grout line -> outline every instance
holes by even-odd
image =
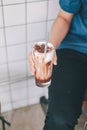
[[[28,15],[27,10],[27,0],[25,0],[25,31],[26,45],[26,60],[27,58],[26,63],[26,77],[28,77],[28,72],[29,74],[28,69],[28,57],[27,59],[28,55],[27,57],[28,53],[28,39],[27,34],[28,30],[27,23],[27,13]],[[27,95],[27,106],[29,103],[29,89],[28,85],[29,87],[28,81],[28,79],[26,83],[26,87],[27,93],[26,91]]]
[[[9,86],[10,97],[11,101],[12,109],[14,109],[12,95],[12,91],[11,86],[12,84],[26,80],[27,80],[27,86],[26,84],[27,92],[27,98],[28,100],[27,100],[29,104],[29,94],[28,95],[29,89],[28,91],[29,87],[28,80],[29,79],[34,76],[28,76],[28,67],[27,62],[28,58],[27,60],[28,48],[28,43],[36,41],[37,40],[32,41],[28,41],[27,33],[28,29],[27,26],[30,26],[28,25],[39,23],[46,22],[46,30],[45,34],[47,34],[47,27],[48,21],[52,21],[53,20],[48,20],[48,14],[49,0],[42,0],[42,1],[40,0],[35,1],[27,2],[27,0],[24,1],[26,2],[22,3],[17,3],[13,4],[3,5],[3,0],[1,0],[1,4],[0,7],[2,7],[2,12],[3,16],[2,14],[3,20],[3,27],[0,27],[0,29],[3,29],[4,33],[5,45],[4,47],[6,51],[6,58],[7,62],[5,63],[7,66],[8,75],[8,79],[9,80],[0,82],[0,86],[10,85]],[[18,61],[21,62],[19,61],[24,61],[24,59],[12,61],[13,62],[9,62],[8,57],[8,52],[7,47],[21,45],[21,44],[25,44],[26,46],[26,60],[25,58],[26,62],[26,75],[24,77],[13,79],[12,80],[10,76],[9,63],[14,63]],[[8,26],[5,26],[5,17],[4,10],[4,6],[8,6],[17,5],[20,4],[25,4],[25,24],[21,24]],[[29,3],[42,2],[45,1],[47,1],[47,13],[46,20],[44,21],[40,21],[28,23],[27,20],[27,4]],[[25,26],[26,31],[25,32],[26,41],[23,43],[18,43],[11,45],[7,45],[6,32],[6,28],[18,27],[19,26]],[[41,39],[37,39],[38,41]]]
[[[4,4],[0,5],[4,7],[7,6],[13,6],[18,5],[25,4],[25,2],[20,2],[22,3],[16,3]]]
[[[38,0],[36,1],[31,1],[26,3],[39,3],[37,2],[41,3],[39,2],[44,2],[48,0]]]
[[[27,44],[24,42],[19,43],[9,44],[8,43],[7,47],[17,46]],[[28,41],[27,40],[28,44],[31,43],[35,42],[39,40],[45,40],[45,38],[43,39],[39,39]],[[5,48],[5,45],[2,45],[0,48]]]
[[[12,43],[7,45],[7,47],[17,46],[27,44],[24,42],[20,42],[22,43],[16,43],[12,44]],[[45,40],[45,38],[43,39],[37,39],[29,41],[27,41],[29,45],[30,42],[31,43],[42,40]],[[3,44],[0,48],[5,48],[5,46]]]
[[[32,24],[41,23],[49,21],[50,23],[50,21],[54,21],[54,19],[47,19],[49,20],[37,21],[33,22],[35,21],[31,22],[27,23],[29,24]]]
[[[48,13],[49,7],[49,0],[47,0],[47,9],[46,22],[46,30],[45,34],[46,34],[45,38],[48,39],[46,38],[47,36],[47,32],[48,34],[47,30],[48,24],[48,15],[49,11]]]
[[[25,26],[25,24],[18,24],[14,25],[7,25],[9,26],[5,25],[4,28],[11,28],[16,27]]]
[[[32,75],[29,75],[27,78],[26,76],[18,79],[12,80],[10,81],[10,85],[23,81],[34,78]],[[9,81],[2,81],[4,82],[0,82],[0,87],[7,85],[9,85]]]
[[[22,60],[22,62],[28,60],[26,57],[25,59],[21,59],[10,61],[9,60],[9,64],[12,64],[16,62],[17,64],[17,62],[21,62]],[[0,65],[6,65],[8,63],[6,62],[2,63],[0,63]]]
[[[28,1],[24,2],[16,3],[4,4],[0,5],[1,6],[8,6],[19,5],[27,3],[34,3],[48,1],[46,0],[37,0],[35,1],[30,1],[26,2]],[[53,0],[49,0],[51,1]]]
[[[8,44],[7,47],[19,46],[20,45],[25,45],[25,42],[20,42],[22,43],[13,43],[15,44],[11,43],[13,44]],[[0,48],[5,48],[5,45],[2,45]]]
[[[6,28],[10,28],[22,26],[25,26],[26,24],[15,24],[17,25],[12,25],[1,27],[0,28],[1,29]],[[27,25],[32,24],[43,23],[48,21],[46,20],[42,20],[44,21],[39,21],[33,22],[35,21],[31,22],[27,22],[27,24]],[[49,19],[48,22],[54,21],[54,19]]]
[[[2,14],[3,20],[3,29],[4,33],[5,45],[6,53],[7,65],[8,78],[9,84],[8,82],[9,87],[10,97],[12,108],[13,110],[13,106],[12,95],[11,90],[10,77],[9,67],[8,58],[7,46],[6,35],[5,24],[5,20],[4,16],[5,18],[4,14],[4,10],[3,6],[2,6],[2,10],[3,16]],[[1,0],[2,5],[3,5],[3,0]]]
[[[48,15],[49,11],[48,13],[49,9],[49,0],[47,0],[47,10],[45,11],[47,11],[46,15],[47,13],[46,18],[46,26],[45,37],[45,41],[48,42],[48,34],[49,36],[48,31]],[[43,95],[45,95],[45,89],[43,89]]]

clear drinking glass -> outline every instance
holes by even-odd
[[[44,49],[45,49],[46,42],[38,42],[34,44],[32,54],[33,54],[33,58],[35,67],[35,77],[36,85],[40,87],[48,87],[51,83],[52,70],[52,66],[53,66],[52,62],[54,51],[54,47],[51,43],[47,43],[47,46],[46,53],[44,53]]]

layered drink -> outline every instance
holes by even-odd
[[[45,51],[45,47],[46,43],[44,42],[39,42],[35,44],[33,48],[33,58],[35,65],[35,77],[36,85],[40,87],[42,87],[49,86],[51,82],[52,70],[52,65],[53,67],[52,62],[54,52],[54,48],[52,44],[50,43],[48,43],[46,49],[46,53],[44,53]]]

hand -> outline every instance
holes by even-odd
[[[33,59],[32,52],[29,54],[29,62],[30,70],[32,75],[35,75],[35,68]],[[55,65],[57,65],[57,58],[56,51],[54,51],[54,54],[52,63]]]
[[[33,60],[32,51],[29,55],[29,63],[31,74],[34,75],[35,73],[34,61]]]
[[[53,61],[52,61],[54,65],[57,65],[57,60],[56,49],[54,52]]]

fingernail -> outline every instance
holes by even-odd
[[[57,65],[57,62],[54,62],[54,65]]]

